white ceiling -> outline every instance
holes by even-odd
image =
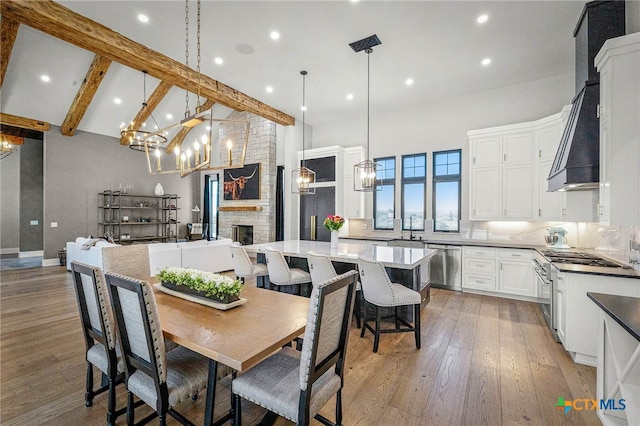
[[[202,1],[201,70],[207,75],[301,120],[302,79],[298,71],[307,69],[307,110],[305,121],[312,125],[321,125],[352,117],[361,117],[366,111],[366,85],[367,61],[365,52],[354,53],[347,44],[376,33],[382,42],[371,55],[371,111],[376,112],[400,108],[570,73],[574,71],[573,30],[583,7],[584,1],[496,1],[294,1]],[[1,93],[2,112],[44,120],[60,126],[93,58],[93,54],[22,25],[19,31]],[[180,62],[184,62],[184,26],[185,10],[183,1],[93,1],[62,1],[63,5]],[[78,129],[118,137],[120,123],[131,121],[141,107],[143,94],[141,73],[113,63]],[[185,108],[185,92],[174,87],[153,114],[161,128],[182,118]],[[191,33],[190,66],[195,69],[195,0],[190,0]],[[254,47],[254,54],[242,54],[235,49],[240,42]],[[147,78],[147,97],[159,81]],[[482,26],[475,19],[484,12],[490,16]],[[136,18],[141,12],[149,16],[149,23],[143,24]],[[274,29],[280,32],[281,38],[275,42],[269,35]],[[493,62],[485,68],[480,62],[486,56]],[[216,65],[213,60],[217,56],[224,58],[224,65]],[[45,84],[39,77],[48,74],[52,80]],[[404,85],[407,78],[414,78],[413,86]],[[273,94],[265,92],[268,85],[274,88]],[[122,99],[122,105],[113,103],[115,97]],[[348,93],[355,95],[352,101],[345,99]],[[192,94],[190,104],[192,110],[196,100]],[[171,120],[165,118],[169,112],[175,117]]]

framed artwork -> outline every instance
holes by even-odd
[[[260,163],[253,163],[240,168],[224,169],[223,200],[247,200],[260,199]]]

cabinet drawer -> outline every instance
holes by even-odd
[[[475,258],[465,258],[464,262],[463,271],[466,273],[481,274],[496,275],[496,260],[491,259]]]
[[[480,247],[463,247],[463,256],[477,257],[496,258],[496,249],[492,248]]]
[[[502,259],[523,260],[524,261],[531,260],[533,257],[531,250],[499,250],[499,257]]]
[[[489,290],[493,291],[496,290],[496,280],[495,276],[487,276],[471,274],[463,274],[463,288],[472,288],[484,290]]]

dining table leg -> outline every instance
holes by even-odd
[[[233,411],[231,410],[214,422],[214,412],[217,381],[218,361],[209,358],[209,367],[207,385],[207,391],[205,409],[204,426],[214,426],[221,425],[233,419]]]

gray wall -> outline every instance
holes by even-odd
[[[52,126],[51,130],[45,134],[45,164],[44,259],[51,259],[57,257],[57,252],[62,249],[67,241],[73,241],[77,236],[102,235],[102,228],[97,225],[99,217],[98,208],[98,193],[105,190],[117,190],[120,184],[129,186],[127,193],[153,196],[155,185],[160,181],[166,194],[178,194],[178,219],[180,223],[179,235],[186,235],[186,223],[192,220],[191,208],[194,204],[194,195],[198,188],[197,173],[181,179],[179,174],[152,176],[148,175],[145,154],[120,145],[118,139],[79,131],[72,137],[63,136],[58,126]],[[51,228],[51,222],[58,222],[58,228]]]
[[[631,34],[636,32],[640,32],[640,1],[635,0],[633,1],[626,1],[625,5],[626,19],[626,33]]]
[[[0,253],[18,253],[20,246],[20,236],[19,232],[20,214],[20,155],[18,146],[18,152],[11,154],[0,161]]]
[[[20,252],[38,251],[43,249],[43,141],[30,139],[25,138],[19,152],[20,156],[20,221],[19,225],[20,233]]]

